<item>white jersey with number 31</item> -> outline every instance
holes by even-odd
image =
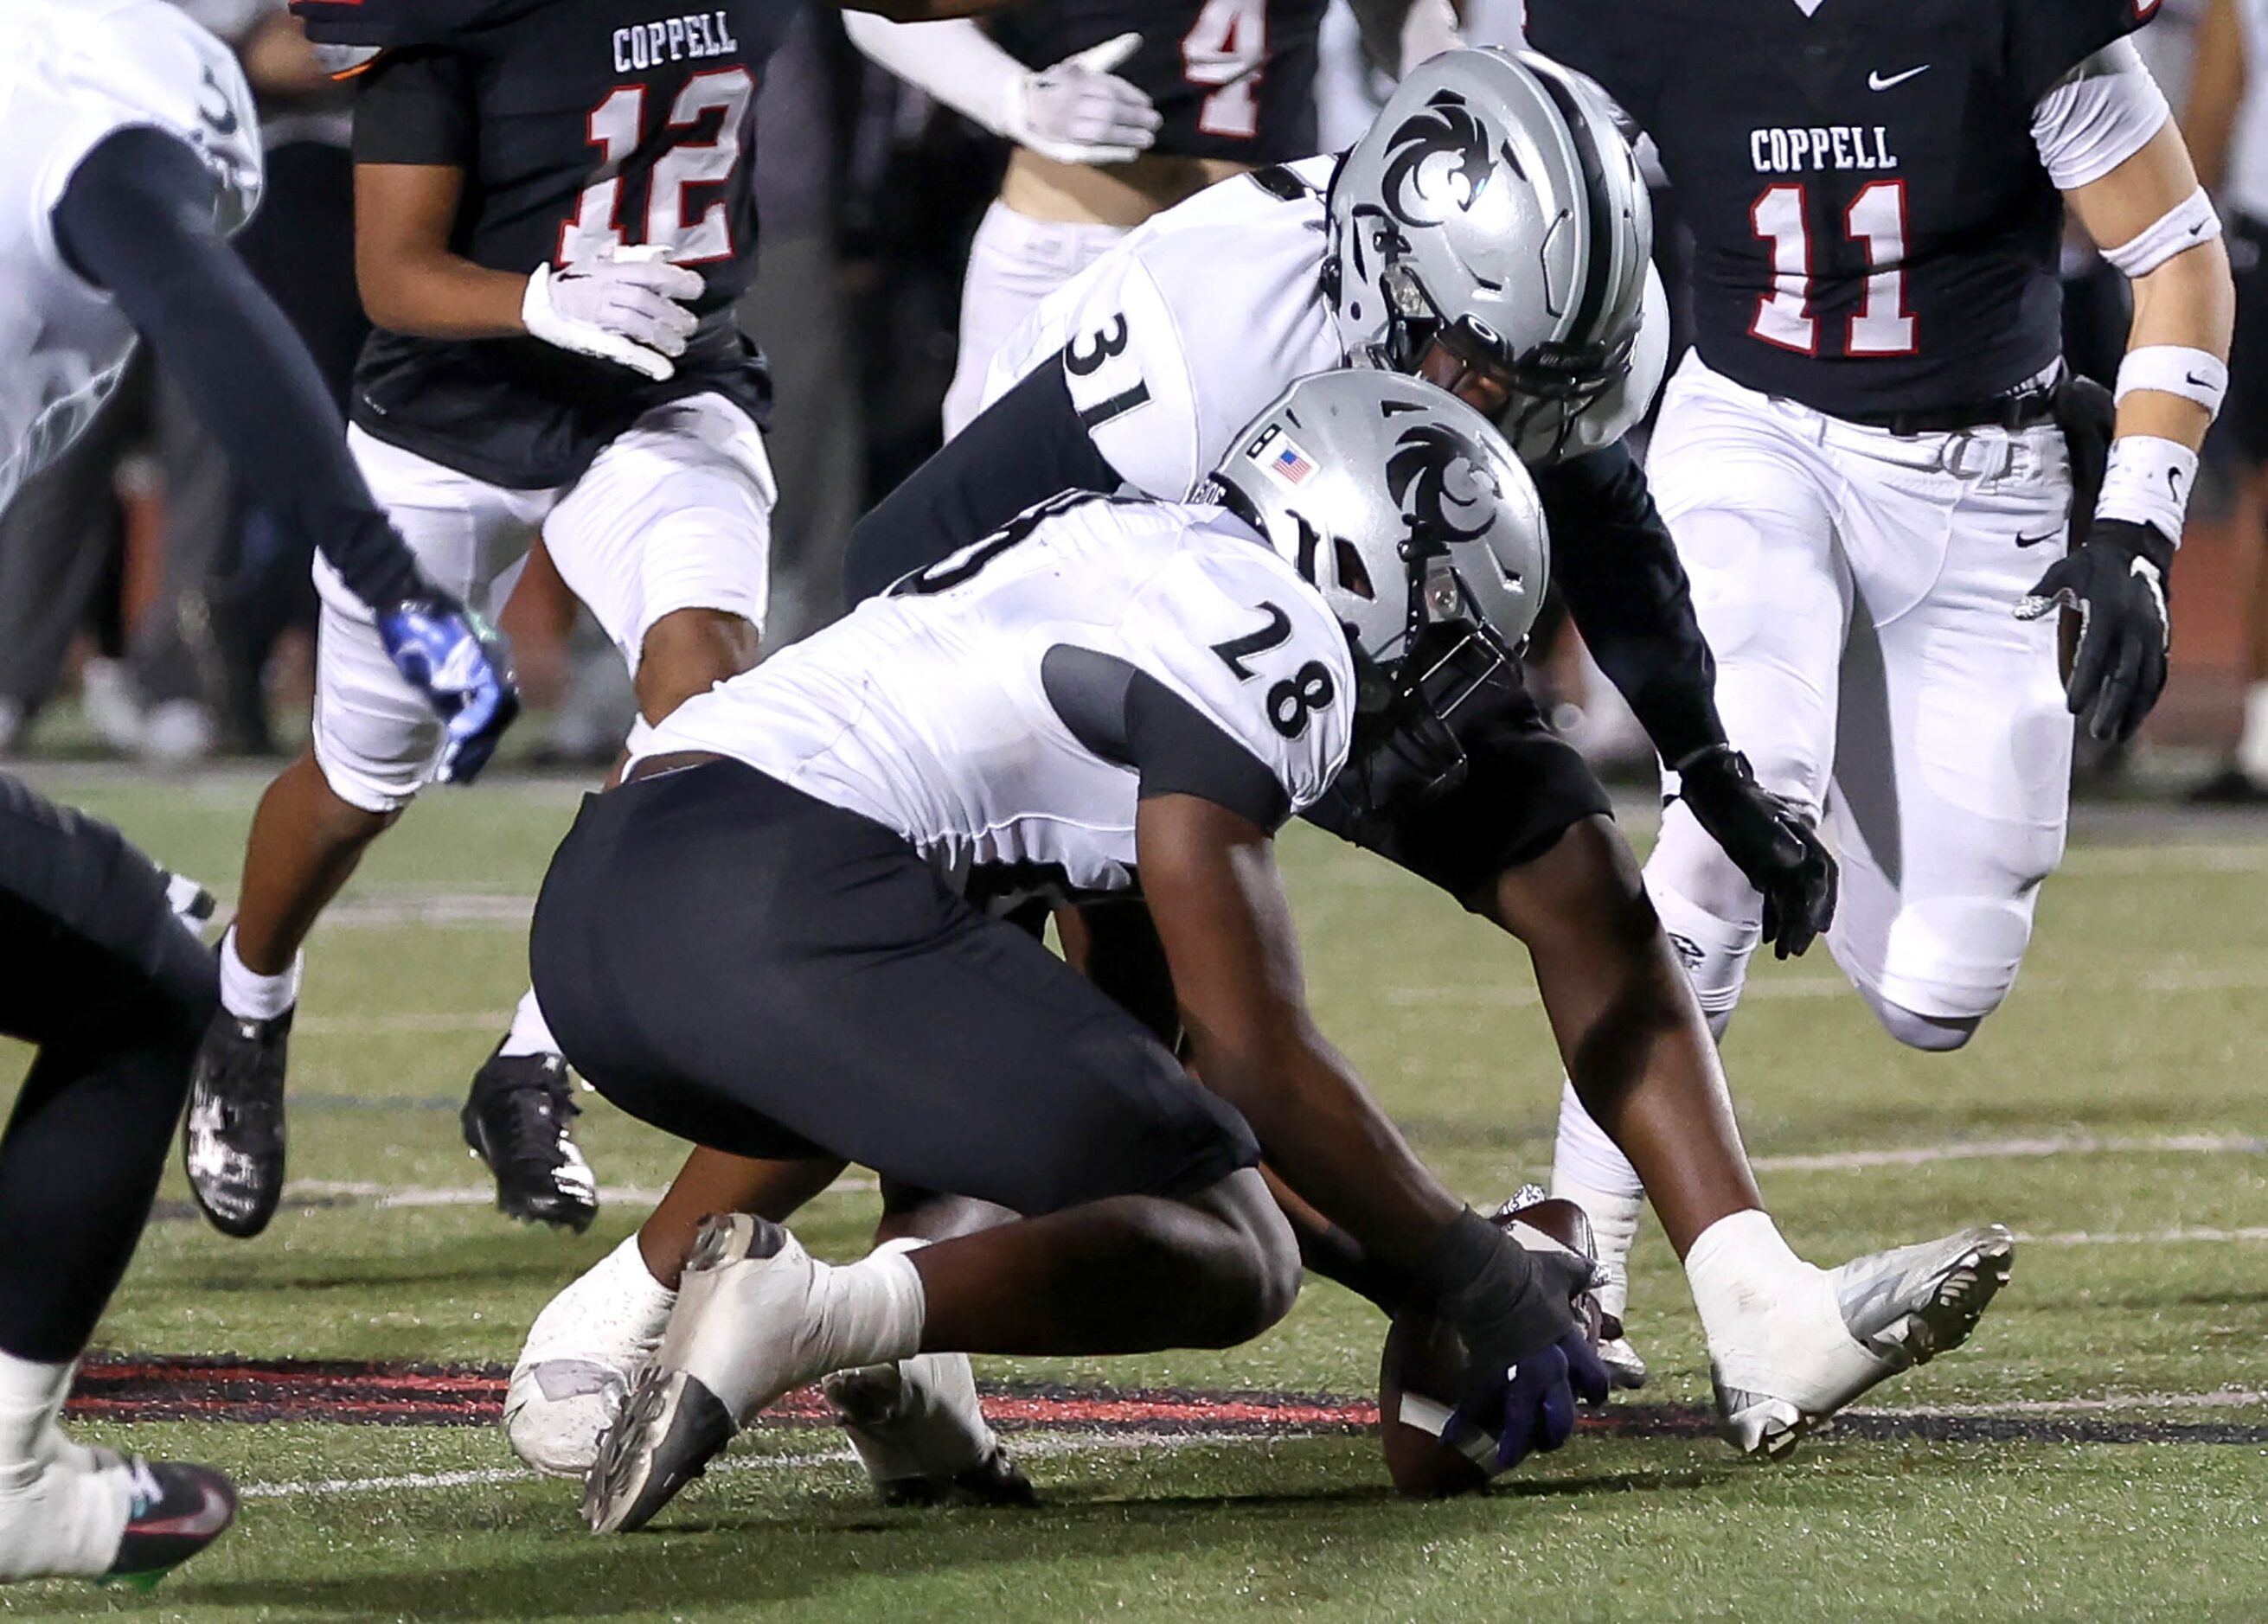
[[[97,143],[121,129],[151,127],[173,134],[195,148],[220,183],[220,224],[231,231],[251,216],[262,183],[261,149],[251,93],[230,49],[162,0],[0,0],[0,507],[83,429],[118,380],[132,351],[136,334],[113,302],[70,268],[56,244],[53,216],[73,174]]]

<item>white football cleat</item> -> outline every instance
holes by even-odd
[[[1771,1297],[1744,1306],[1736,1347],[1711,1347],[1720,1434],[1744,1452],[1778,1459],[1788,1455],[1808,1430],[1889,1378],[1962,1344],[2012,1271],[2014,1238],[2006,1227],[1994,1224],[1966,1230],[1944,1238],[1857,1258],[1831,1271],[1808,1270],[1800,1297]]]
[[[821,1388],[885,1505],[926,1505],[954,1501],[984,1504],[1031,1504],[1036,1499],[1028,1480],[1007,1456],[982,1412],[968,1358],[961,1354],[934,1353],[832,1374]]]
[[[502,1420],[511,1444],[523,1462],[547,1474],[581,1479],[596,1458],[599,1438],[617,1414],[639,1371],[649,1363],[667,1326],[677,1294],[652,1279],[632,1238],[572,1282],[546,1305],[532,1326],[511,1377]]]
[[[748,1418],[784,1394],[831,1370],[818,1326],[821,1267],[784,1227],[747,1214],[708,1218],[683,1275],[675,1308],[652,1363],[639,1375],[622,1410],[601,1437],[585,1483],[582,1514],[593,1532],[627,1532],[640,1527],[704,1470]]]

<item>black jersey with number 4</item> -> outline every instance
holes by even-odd
[[[1116,72],[1150,96],[1162,121],[1152,151],[1165,156],[1232,159],[1257,165],[1310,156],[1318,143],[1316,103],[1317,38],[1326,0],[1025,0],[994,15],[988,23],[995,39],[1017,59],[1037,70],[1130,31],[1142,36],[1138,48]]]
[[[719,392],[762,420],[770,395],[761,358],[736,326],[733,307],[752,279],[757,223],[751,176],[757,79],[798,0],[466,0],[455,7],[382,0],[335,4],[303,7],[318,38],[387,47],[359,80],[354,151],[358,165],[447,165],[463,170],[466,186],[449,246],[481,267],[518,274],[593,257],[604,248],[657,247],[703,277],[700,327],[672,380],[659,385],[615,364],[577,356],[532,338],[445,341],[379,331],[369,342],[357,373],[353,418],[373,436],[497,485],[534,489],[571,482],[605,445],[653,406],[697,393]]]
[[[2148,21],[2161,0],[1528,0],[1528,33],[1533,46],[1595,77],[1653,136],[1697,242],[1693,270],[1697,348],[1709,366],[1746,386],[1842,416],[1958,408],[2009,390],[2052,364],[2060,351],[2058,261],[2063,209],[2030,135],[2033,110],[2044,93],[2088,57]]]

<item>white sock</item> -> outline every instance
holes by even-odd
[[[509,1032],[499,1052],[503,1057],[558,1054],[562,1052],[540,1008],[534,990],[530,988],[519,1001]]]
[[[856,1263],[833,1267],[821,1265],[815,1328],[831,1370],[894,1362],[911,1356],[917,1351],[926,1311],[924,1288],[909,1254],[925,1243],[911,1238],[886,1243]]]
[[[42,1446],[43,1435],[55,1424],[55,1418],[71,1383],[73,1363],[55,1363],[30,1361],[0,1351],[0,1485],[30,1478],[46,1457]]]
[[[1634,1167],[1586,1111],[1571,1084],[1564,1084],[1550,1187],[1553,1197],[1576,1201],[1589,1217],[1599,1264],[1608,1278],[1596,1293],[1604,1312],[1619,1319],[1626,1312],[1629,1295],[1628,1260],[1637,1235],[1645,1201],[1643,1186]]]
[[[298,994],[304,956],[296,953],[288,971],[271,976],[251,971],[237,954],[237,930],[232,924],[224,937],[220,952],[220,988],[223,1005],[239,1020],[272,1020],[294,1008]]]
[[[1720,1218],[1697,1238],[1684,1259],[1689,1284],[1712,1352],[1737,1342],[1747,1322],[1809,1288],[1821,1272],[1793,1253],[1767,1212],[1753,1208]]]
[[[1675,953],[1685,968],[1712,1038],[1721,1041],[1743,989],[1748,966],[1761,940],[1761,923],[1723,920],[1689,900],[1656,875],[1650,864],[1646,877],[1647,890]]]
[[[2257,783],[2268,784],[2268,680],[2256,680],[2248,686],[2244,701],[2243,726],[2236,753],[2236,764],[2245,775]]]

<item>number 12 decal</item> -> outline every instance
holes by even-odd
[[[1844,213],[1845,238],[1864,246],[1870,268],[1860,308],[1848,319],[1843,354],[1854,358],[1909,356],[1918,352],[1917,321],[1906,308],[1904,262],[1908,241],[1906,193],[1904,180],[1881,180],[1862,187]],[[1771,246],[1774,291],[1760,297],[1749,332],[1762,341],[1808,356],[1819,354],[1817,323],[1809,308],[1814,274],[1812,245],[1808,234],[1807,187],[1785,182],[1765,188],[1750,209],[1752,231]]]
[[[695,265],[731,259],[735,252],[728,202],[712,200],[696,220],[686,219],[686,192],[694,187],[727,185],[742,157],[742,137],[755,86],[748,70],[736,67],[696,74],[685,84],[670,109],[666,128],[672,132],[696,128],[712,112],[720,115],[714,141],[674,143],[657,153],[649,166],[643,244],[667,247],[672,262]],[[642,84],[620,86],[587,117],[587,140],[602,152],[600,177],[583,191],[576,215],[562,226],[557,262],[563,265],[596,256],[600,248],[627,246],[622,212],[625,180],[644,136],[647,90]]]

